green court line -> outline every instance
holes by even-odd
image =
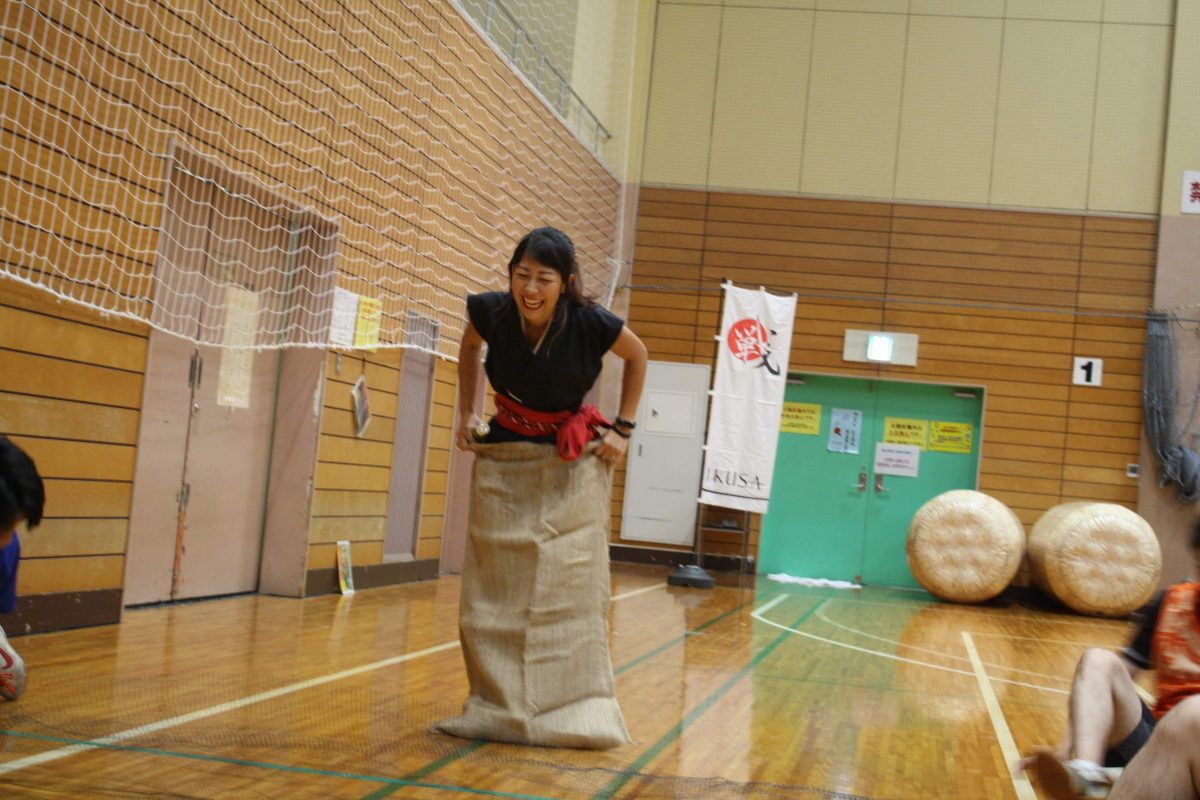
[[[752,603],[743,602],[733,608],[678,636],[627,663],[614,671],[614,676],[622,674],[637,665],[681,643],[734,614]],[[467,755],[483,746],[487,742],[477,741],[424,767],[404,777],[423,777]],[[360,800],[382,800],[392,794],[398,787],[386,786]]]
[[[384,788],[390,793],[400,788],[411,787],[456,792],[517,800],[553,800],[541,796],[518,794],[460,786],[429,783],[407,778],[393,778],[292,765],[270,763],[205,754],[196,754],[152,748],[118,744],[96,742],[91,740],[38,734],[8,730],[2,730],[0,735],[54,742],[61,744],[85,744],[92,748],[131,752],[247,767],[252,767],[299,774],[387,784]],[[473,743],[477,746],[483,743]]]
[[[789,632],[783,632],[772,642],[755,655],[748,664],[740,669],[701,703],[686,715],[654,744],[603,789],[593,796],[593,800],[609,800],[626,784],[641,773],[641,770],[670,744],[681,736],[682,732],[726,693],[732,687],[748,674],[784,641],[790,637]],[[790,627],[798,627],[831,599],[827,596],[794,622]]]
[[[381,783],[385,785],[361,800],[382,800],[401,788],[413,787],[522,800],[551,800],[534,795],[525,795],[425,782],[419,780],[489,744],[484,741],[474,741],[399,778],[336,771],[300,766],[254,761],[204,754],[193,754],[184,752],[114,743],[101,743],[94,740],[52,736],[12,730],[0,730],[0,735],[68,744],[83,744],[96,749],[104,749],[204,761],[326,777]],[[614,675],[619,675],[700,633],[743,609],[752,603],[742,603],[636,658],[614,671]]]
[[[677,645],[691,637],[699,634],[710,627],[739,611],[743,608],[754,603],[742,603],[727,611],[671,640],[622,666],[614,671],[614,676],[622,674],[637,665]]]

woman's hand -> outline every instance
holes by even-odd
[[[629,440],[609,429],[604,432],[600,440],[600,444],[595,449],[594,454],[609,466],[615,466],[628,452]]]
[[[473,414],[460,422],[455,438],[455,442],[458,449],[462,450],[466,449],[472,444],[476,443],[474,436],[474,430],[484,422],[478,415]]]

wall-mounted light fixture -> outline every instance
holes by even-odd
[[[844,336],[843,351],[843,359],[847,361],[863,361],[910,366],[915,366],[917,361],[918,336],[914,334],[847,329]]]

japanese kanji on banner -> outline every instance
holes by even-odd
[[[781,297],[759,290],[741,289],[726,281],[723,314],[718,344],[718,351],[700,497],[700,503],[758,513],[767,512],[782,410],[796,301],[796,296]]]

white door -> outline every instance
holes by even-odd
[[[651,361],[648,366],[644,392],[637,415],[638,425],[630,441],[626,475],[621,540],[690,545],[694,538],[707,418],[710,366]]]

